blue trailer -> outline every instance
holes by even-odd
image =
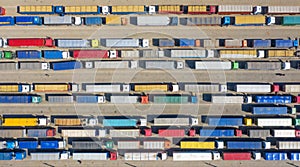
[[[0,103],[39,103],[41,102],[41,98],[40,96],[26,95],[0,95]]]
[[[15,160],[22,160],[26,158],[26,151],[22,150],[24,151],[21,150],[20,151],[16,151],[14,154],[15,156]]]
[[[13,158],[13,154],[15,153],[11,152],[0,152],[0,160],[12,160]]]
[[[241,118],[232,118],[216,117],[207,117],[208,121],[207,121],[209,126],[242,126],[243,124],[243,120],[242,116]]]
[[[63,62],[52,62],[51,65],[51,69],[55,70],[53,71],[64,70],[69,70],[80,69],[82,66],[81,62],[73,61],[67,61]]]
[[[100,17],[85,17],[84,22],[85,25],[102,25],[102,18]]]
[[[258,141],[259,142],[253,141],[227,141],[227,149],[262,149],[262,142]]]
[[[257,114],[257,115],[261,114],[270,115],[275,114],[273,115],[284,114],[288,114],[288,108],[286,107],[253,107],[252,110],[252,114]]]
[[[15,24],[18,25],[42,25],[42,17],[36,16],[15,16]]]
[[[264,155],[265,160],[288,160],[287,155],[287,153],[283,152],[265,152]]]
[[[298,47],[298,40],[275,40],[275,46],[273,47],[280,48],[287,48]]]
[[[234,133],[234,129],[200,129],[200,137],[203,137],[201,136],[206,137],[231,137],[235,136]]]
[[[264,48],[271,47],[271,40],[253,40],[253,42],[252,46],[256,48]]]
[[[180,43],[178,45],[182,47],[194,47],[195,45],[195,40],[194,39],[190,39],[180,38],[182,39],[178,39],[178,43]]]
[[[29,50],[25,50],[27,51],[16,51],[17,58],[20,59],[41,59],[42,57],[41,51]]]
[[[66,52],[58,50],[43,50],[43,57],[46,59],[65,59],[69,58],[69,52]]]
[[[103,119],[103,126],[118,127],[133,127],[137,126],[137,120],[135,119]]]
[[[79,103],[99,103],[99,96],[91,95],[79,95],[77,96],[76,97],[76,102]]]
[[[59,147],[59,141],[57,140],[51,140],[47,141],[40,141],[40,148],[43,149],[58,149]]]
[[[293,161],[300,161],[300,152],[292,152],[288,153],[288,158]]]
[[[24,149],[34,149],[38,148],[38,141],[18,141],[18,144],[19,148]]]
[[[271,96],[263,95],[261,96],[255,96],[255,102],[258,103],[284,103],[282,104],[292,103],[292,96]]]
[[[1,16],[0,19],[0,26],[10,26],[15,24],[15,20],[13,16]]]

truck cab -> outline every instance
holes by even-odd
[[[73,17],[74,21],[74,23],[77,27],[78,26],[82,24],[82,18],[80,17]]]
[[[40,126],[44,126],[48,125],[50,121],[49,121],[47,117],[41,117],[43,118],[38,118],[38,125]]]
[[[221,156],[219,152],[217,151],[212,151],[213,160],[220,160],[221,158]]]
[[[262,6],[255,6],[253,10],[253,14],[255,14],[253,15],[262,14]]]
[[[149,39],[141,39],[140,42],[141,42],[141,46],[144,47],[149,47]]]
[[[282,62],[282,70],[290,70],[291,68],[291,63],[289,62]]]
[[[63,151],[62,153],[61,151],[60,158],[60,159],[65,160],[70,158],[70,152],[68,151]]]
[[[44,70],[49,70],[50,68],[50,64],[45,62],[41,63],[41,69]]]
[[[260,160],[261,158],[261,153],[256,151],[253,151],[252,154],[253,159],[256,160]]]
[[[266,24],[268,25],[272,25],[276,23],[276,18],[273,16],[268,16],[266,19]]]
[[[109,6],[102,6],[101,9],[102,10],[102,14],[106,15],[110,14]]]
[[[38,96],[32,96],[32,103],[41,103],[42,101],[42,97]]]
[[[149,6],[148,9],[148,13],[151,14],[155,14],[156,12],[156,7],[154,6]]]
[[[117,58],[118,56],[117,51],[113,50],[115,51],[109,51],[109,58]]]
[[[252,97],[250,96],[245,96],[244,99],[244,103],[252,103]]]
[[[69,59],[70,57],[70,53],[67,51],[63,51],[62,54],[62,58],[65,59]]]
[[[71,83],[71,88],[72,92],[76,92],[80,91],[80,89],[79,84],[73,83]]]
[[[199,124],[198,119],[199,118],[191,118],[191,125],[198,125]]]
[[[31,91],[31,85],[27,84],[23,84],[19,85],[19,90],[20,88],[19,92],[21,92],[26,93]]]

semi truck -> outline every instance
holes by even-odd
[[[7,45],[11,47],[53,47],[53,40],[50,38],[8,38],[7,41]]]

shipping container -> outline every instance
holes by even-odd
[[[29,84],[0,84],[0,92],[30,92],[31,89]]]
[[[245,68],[249,70],[281,70],[282,68],[282,63],[280,62],[246,62]]]
[[[169,25],[174,26],[178,25],[178,18],[176,17],[160,16],[137,16],[136,19],[136,25],[141,26],[167,26]]]
[[[44,19],[44,25],[72,25],[73,23],[72,17],[70,16],[45,16]]]
[[[271,14],[298,14],[300,13],[300,9],[299,6],[268,6],[268,12],[266,13]]]
[[[94,68],[99,69],[124,69],[129,68],[129,61],[94,61]]]
[[[208,51],[203,49],[204,50],[192,49],[173,49],[169,50],[169,56],[172,58],[204,58],[208,56]]]
[[[18,6],[17,9],[18,13],[23,14],[54,14],[55,12],[54,6],[48,5],[24,5],[22,6]]]
[[[219,160],[220,158],[220,154],[218,152],[214,152],[202,151],[201,152],[197,151],[198,152],[194,151],[192,152],[190,151],[186,152],[178,151],[174,151],[173,154],[173,161],[195,161],[212,160]]]
[[[253,11],[253,7],[250,5],[219,5],[218,8],[218,14],[222,15],[227,14],[251,14]]]
[[[159,39],[158,44],[159,47],[174,47],[175,45],[175,41],[172,39]]]
[[[111,13],[114,14],[118,14],[122,15],[127,14],[146,14],[146,11],[144,6],[140,5],[126,5],[121,6],[112,6],[111,9]]]
[[[292,126],[292,118],[257,118],[256,122],[257,126]]]
[[[30,154],[31,160],[59,160],[60,158],[60,152],[31,152]]]
[[[61,131],[61,135],[65,137],[96,137],[96,130],[94,129],[62,129]]]
[[[27,129],[27,137],[50,137],[55,136],[56,132],[56,130],[55,129],[51,129],[45,128],[43,129]]]
[[[113,129],[109,130],[109,133],[110,137],[139,137],[140,135],[140,130],[138,129]]]
[[[14,129],[10,128],[8,129],[0,129],[0,133],[1,137],[10,138],[15,138],[13,137],[18,138],[25,137],[26,135],[26,130],[24,129]]]
[[[82,123],[81,119],[75,118],[55,118],[54,120],[54,124],[57,126],[81,126],[82,124]]]
[[[40,103],[42,100],[40,96],[30,95],[0,95],[0,103]]]
[[[183,129],[159,129],[158,131],[158,135],[161,137],[181,137],[185,136],[185,130]]]
[[[269,137],[271,136],[270,131],[269,129],[250,129],[248,132],[249,137],[252,138],[264,138]]]
[[[116,26],[117,25],[122,25],[122,21],[120,16],[109,15],[105,17],[105,24],[108,25]]]
[[[137,122],[139,122],[135,119],[103,119],[103,126],[105,127],[109,126],[110,127],[133,127],[137,126]]]
[[[159,5],[158,8],[157,12],[160,14],[183,14],[184,10],[183,11],[183,6],[177,5]]]
[[[245,15],[240,15],[242,16],[235,16],[235,20],[234,25],[239,26],[249,26],[253,25],[255,26],[264,25],[266,23],[266,19],[265,16],[255,15],[254,16],[248,15],[249,16]]]
[[[270,96],[266,96],[260,95],[262,96],[256,96],[255,98],[255,102],[258,103],[281,103],[285,104],[288,103],[292,103],[292,97],[290,96],[280,96],[274,95],[276,96],[272,95]]]
[[[98,26],[102,25],[102,18],[100,17],[85,17],[84,20],[85,21],[84,24],[89,26],[94,25],[100,25]]]
[[[17,58],[20,59],[41,59],[42,57],[42,55],[40,51],[36,51],[32,50],[34,51],[16,51]]]
[[[21,149],[34,149],[38,148],[38,141],[18,141],[18,147]]]
[[[53,71],[64,70],[73,70],[82,68],[82,66],[81,62],[75,61],[64,61],[62,62],[51,62],[50,67],[51,65],[51,69],[55,70]]]
[[[173,61],[149,61],[151,60],[145,62],[145,69],[163,69],[170,70],[175,69],[175,62]]]
[[[296,92],[300,92],[300,85],[296,84],[284,84],[283,89],[284,92],[292,93]]]
[[[0,152],[0,160],[13,160],[13,157],[14,153],[12,152]]]
[[[262,93],[267,93],[272,92],[271,87],[271,85],[269,84],[235,84],[235,89],[233,89],[237,92],[241,92]]]
[[[72,141],[72,149],[83,149],[85,150],[90,149],[94,150],[95,149],[102,149],[102,142],[98,141]]]
[[[243,118],[233,118],[217,117],[208,117],[207,120],[208,125],[211,126],[242,126],[243,124]]]
[[[267,48],[271,47],[271,40],[253,40],[252,45],[252,47],[257,48]]]
[[[89,40],[81,39],[56,39],[55,42],[55,46],[62,48],[90,48],[91,46],[91,44]]]
[[[195,61],[195,69],[198,70],[228,70],[232,69],[232,64],[231,62],[227,62],[213,61]]]
[[[9,118],[3,118],[2,122],[2,126],[38,126],[39,124],[39,119],[37,118],[20,118],[18,117],[14,118],[16,117],[11,118],[7,117]]]
[[[160,149],[162,150],[167,149],[171,147],[171,142],[167,140],[156,140],[158,141],[150,140],[152,141],[148,140],[150,141],[143,141],[143,148],[146,149]]]
[[[43,50],[43,57],[46,59],[66,59],[70,57],[69,54],[69,52],[67,52],[56,50]]]
[[[189,103],[189,97],[187,96],[177,96],[179,95],[175,96],[177,95],[167,96],[161,96],[155,95],[153,98],[153,102],[156,103],[167,103],[178,104],[182,104]]]
[[[82,5],[84,6],[66,6],[62,9],[65,11],[60,11],[66,14],[77,14],[81,15],[86,14],[100,14],[100,7],[95,5],[91,6],[86,6]]]
[[[105,97],[101,96],[91,95],[76,95],[75,98],[77,103],[104,103],[105,101]]]
[[[180,144],[180,148],[183,149],[215,149],[215,142],[213,141],[197,142],[199,141],[181,141]]]
[[[107,38],[105,39],[101,39],[101,45],[106,46],[104,47],[117,48],[133,48],[138,47],[140,46],[139,39],[129,38]]]
[[[295,129],[273,129],[273,136],[276,137],[291,137],[295,138],[296,136],[296,134]]]
[[[36,16],[15,16],[15,24],[18,25],[25,25],[23,26],[32,25],[42,25],[42,17]]]
[[[264,156],[265,160],[277,160],[275,161],[282,160],[288,160],[287,153],[281,152],[264,152]]]
[[[223,160],[251,160],[251,153],[249,152],[223,152],[222,157],[223,155]]]
[[[217,6],[207,5],[208,6],[204,5],[188,5],[187,8],[187,14],[216,14],[217,12]]]
[[[243,99],[245,99],[244,96],[218,96],[212,95],[211,100],[212,103],[244,103],[245,100]]]
[[[110,98],[110,102],[114,104],[134,104],[139,102],[139,98],[140,98],[139,96],[135,96],[119,95],[113,95],[108,98]]]
[[[258,141],[228,141],[226,142],[227,146],[227,149],[252,149],[250,150],[257,149],[262,149],[263,145],[262,146],[262,142]]]
[[[297,47],[298,45],[298,41],[296,40],[289,40],[277,39],[279,40],[275,40],[274,45],[274,47],[279,48],[288,48]]]
[[[212,16],[214,17],[208,16],[204,16],[206,17],[192,17],[186,18],[186,25],[191,26],[221,26],[222,22],[221,23],[222,19],[223,18],[216,16]]]
[[[7,41],[7,45],[11,47],[32,47],[30,46],[39,47],[53,47],[53,40],[50,38],[8,38]]]
[[[12,62],[4,62],[0,63],[0,70],[3,71],[13,71],[18,70],[18,63]]]
[[[15,21],[13,16],[1,16],[0,19],[0,26],[11,26],[15,24]]]
[[[293,57],[294,55],[294,51],[292,50],[268,50],[267,53],[268,57]]]
[[[286,107],[253,107],[252,110],[252,114],[261,115],[273,115],[284,114],[288,114],[288,108]]]
[[[157,126],[162,126],[167,125],[165,126],[176,125],[198,125],[198,119],[196,118],[188,118],[190,117],[182,118],[178,117],[172,118],[167,118],[161,117],[163,118],[154,118],[154,125]]]
[[[91,92],[91,93],[95,92],[110,93],[122,92],[122,85],[120,84],[103,84],[99,85],[86,85],[85,87],[85,91],[87,92]]]
[[[120,141],[120,139],[117,143],[118,149],[139,149],[140,147],[140,141],[131,140],[127,141]]]
[[[25,61],[27,62],[19,62],[19,69],[22,70],[47,70],[49,69],[49,65],[48,63],[40,62],[29,62]]]
[[[246,50],[219,50],[219,54],[220,58],[255,58],[257,57],[257,53],[256,50],[252,49],[248,49]]]

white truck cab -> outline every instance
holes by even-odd
[[[106,15],[110,14],[109,7],[110,6],[103,6],[101,7],[102,13],[102,14]]]
[[[254,15],[261,14],[262,12],[262,6],[255,6],[253,12]]]
[[[156,7],[154,6],[149,6],[148,11],[149,9],[148,13],[151,14],[155,14],[156,12]]]
[[[82,24],[82,18],[80,17],[74,17],[74,24],[77,26]]]

